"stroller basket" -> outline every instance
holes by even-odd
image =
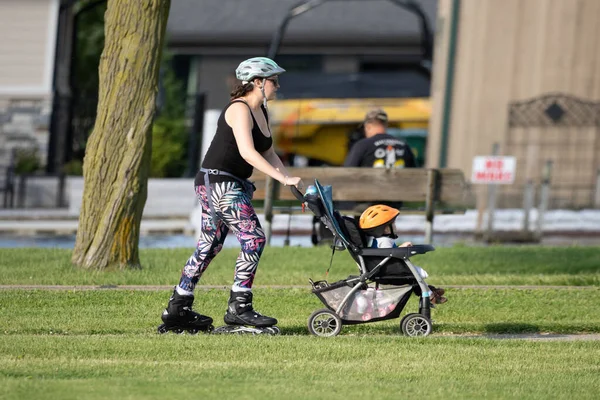
[[[412,285],[406,285],[387,288],[368,288],[355,291],[348,299],[340,311],[339,316],[342,320],[347,321],[365,322],[390,317],[393,312],[399,315],[410,296],[413,290]],[[334,312],[341,304],[353,287],[348,281],[339,281],[329,285],[316,288],[312,291],[321,301],[325,305]]]

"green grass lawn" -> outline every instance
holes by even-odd
[[[438,397],[448,399],[484,398],[545,399],[594,399],[597,394],[600,372],[598,361],[600,354],[597,342],[553,342],[497,341],[486,339],[440,338],[410,339],[397,336],[341,336],[332,340],[300,336],[267,337],[156,335],[146,333],[138,335],[8,335],[0,343],[0,397],[4,399],[150,399],[193,398],[236,399],[392,399],[407,397]]]
[[[425,268],[430,274],[429,283],[436,285],[586,285],[600,286],[600,247],[543,247],[539,246],[493,247],[463,247],[441,248],[429,253],[412,258],[413,262]],[[175,285],[178,281],[181,270],[194,249],[140,249],[142,269],[130,271],[96,272],[77,270],[70,265],[71,251],[62,249],[0,249],[0,284],[101,285]],[[262,285],[307,285],[308,278],[323,279],[329,265],[331,250],[325,247],[311,248],[267,248],[262,257],[255,283],[258,287]],[[233,277],[233,268],[238,251],[234,249],[225,249],[215,259],[201,280],[202,285],[230,285]],[[336,253],[329,276],[330,281],[344,278],[351,274],[355,274],[359,271],[346,251]]]
[[[169,298],[170,291],[95,290],[50,291],[46,290],[1,290],[0,295],[0,332],[4,335],[34,334],[45,335],[140,335],[153,333],[160,322],[160,315]],[[435,330],[434,335],[457,333],[534,333],[538,332],[565,333],[600,333],[600,288],[584,290],[547,289],[535,290],[501,289],[497,290],[451,289],[447,291],[448,303],[436,307],[432,312]],[[308,289],[256,289],[254,305],[259,311],[277,317],[283,335],[308,335],[307,320],[312,312],[324,306]],[[213,289],[197,291],[195,306],[197,310],[214,318],[217,324],[222,324],[229,291]],[[399,319],[387,321],[343,327],[342,335],[399,335]],[[405,312],[418,312],[417,299],[414,295],[405,308]]]
[[[597,341],[537,341],[471,338],[472,334],[507,333],[544,333],[567,334],[600,333],[600,248],[586,247],[551,248],[533,247],[443,248],[413,259],[432,275],[428,282],[438,285],[572,285],[565,289],[546,288],[536,289],[448,289],[449,302],[432,310],[434,333],[426,338],[405,338],[399,333],[398,320],[344,327],[339,337],[325,339],[309,336],[306,325],[309,314],[322,306],[307,286],[307,278],[322,279],[329,263],[329,249],[267,248],[256,279],[255,308],[279,319],[283,335],[272,337],[155,334],[161,312],[169,298],[169,290],[0,290],[0,399],[161,399],[170,398],[261,399],[387,399],[418,396],[450,398],[596,399],[600,382],[600,346]],[[143,270],[119,272],[85,272],[72,268],[68,250],[30,249],[0,249],[0,284],[105,285],[174,285],[191,250],[141,250]],[[237,251],[225,249],[203,277],[202,284],[230,286]],[[221,322],[228,295],[227,289],[197,290],[196,308]],[[336,280],[358,271],[346,252],[336,255],[328,280]],[[413,296],[405,312],[416,312],[418,300]],[[301,285],[305,287],[276,289],[268,285]]]

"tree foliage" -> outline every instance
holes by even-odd
[[[162,178],[173,177],[181,177],[184,173],[186,166],[187,147],[188,139],[185,117],[186,107],[186,94],[182,82],[178,80],[172,67],[172,57],[168,54],[164,54],[163,59],[159,92],[160,97],[158,114],[155,119],[152,136],[152,153],[150,173],[150,177]]]

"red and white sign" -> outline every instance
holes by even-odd
[[[516,171],[516,161],[515,157],[509,156],[476,156],[473,161],[471,182],[475,184],[510,184],[514,183]]]

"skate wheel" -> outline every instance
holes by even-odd
[[[432,329],[432,324],[430,320],[424,316],[420,314],[416,313],[412,313],[407,315],[402,319],[401,326],[402,332],[407,336],[413,337],[420,336],[427,336],[431,333]]]
[[[219,334],[226,333],[224,327],[222,326],[215,328],[211,333],[215,334]]]
[[[173,330],[173,333],[180,335],[183,334],[184,330],[180,328],[177,328]]]
[[[199,329],[193,328],[192,329],[188,329],[187,332],[188,334],[193,335],[197,335],[199,331]]]
[[[312,313],[308,320],[308,328],[310,333],[316,336],[325,337],[332,337],[337,335],[340,333],[342,326],[342,322],[339,316],[330,310],[328,309],[321,309]]]
[[[265,328],[266,332],[272,335],[279,335],[281,331],[277,326],[271,326],[273,327],[269,327]]]
[[[163,324],[162,324],[158,326],[157,330],[159,334],[166,334],[168,331],[167,327]]]

